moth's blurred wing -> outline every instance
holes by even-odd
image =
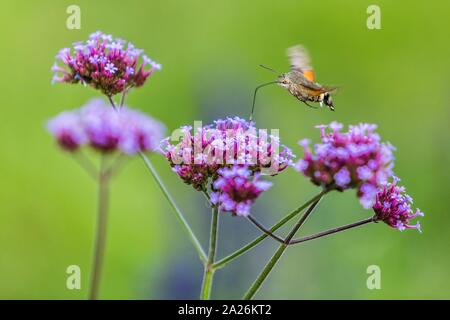
[[[331,94],[335,94],[338,92],[338,88],[340,92],[340,87],[336,86],[325,86],[323,87],[326,91],[327,92]]]
[[[309,81],[306,81],[302,83],[302,87],[303,86],[306,88],[319,94],[326,93],[334,94],[337,92],[338,88],[339,87],[333,86],[323,86],[317,83]]]
[[[302,73],[309,81],[314,82],[315,80],[315,75],[313,69],[311,65],[311,61],[309,55],[307,51],[304,47],[300,45],[296,45],[287,49],[287,53],[291,66],[291,71],[298,71]]]

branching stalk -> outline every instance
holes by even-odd
[[[252,299],[266,279],[269,274],[281,257],[289,244],[283,243],[279,247],[275,253],[263,269],[257,278],[242,299],[247,300]],[[290,241],[298,230],[303,224],[309,216],[320,201],[320,199],[312,204],[305,213],[300,219],[298,223],[295,225],[286,238],[286,242],[289,243]]]
[[[200,299],[204,300],[210,300],[211,291],[213,280],[214,270],[212,267],[215,259],[217,243],[219,212],[217,207],[213,205],[212,210],[211,226],[210,235],[210,240],[208,258],[207,262],[205,265],[204,275],[201,293]]]

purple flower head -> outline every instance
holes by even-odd
[[[191,185],[198,190],[204,190],[216,177],[219,169],[236,165],[245,166],[254,173],[259,172],[270,175],[275,175],[283,170],[292,163],[292,159],[295,157],[287,147],[280,145],[278,137],[268,134],[263,130],[258,131],[252,123],[238,117],[215,120],[212,124],[206,126],[190,127],[182,127],[177,133],[175,139],[177,143],[171,144],[168,137],[163,148],[167,158],[174,171],[182,178],[184,182]]]
[[[52,82],[79,83],[87,84],[109,96],[125,91],[132,87],[138,87],[142,86],[153,71],[161,69],[161,65],[151,60],[145,55],[142,56],[143,51],[135,48],[130,42],[126,45],[126,42],[120,39],[115,39],[110,35],[106,35],[98,31],[90,35],[89,39],[85,42],[78,42],[73,45],[73,49],[69,48],[62,49],[56,56],[56,60],[61,62],[63,67],[59,66],[56,61],[51,70],[55,73]]]
[[[406,229],[416,229],[421,232],[420,222],[418,222],[414,225],[410,225],[410,220],[418,216],[425,216],[418,208],[414,214],[411,207],[412,203],[412,198],[405,193],[405,188],[397,185],[398,179],[394,177],[393,183],[390,183],[383,187],[376,195],[376,201],[372,208],[375,212],[377,220],[383,221],[390,226],[399,230],[402,231]]]
[[[78,114],[75,112],[70,111],[66,111],[61,113],[52,119],[47,123],[47,128],[49,131],[55,138],[60,146],[65,150],[69,151],[73,151],[77,150],[79,146],[87,142],[87,138],[83,129],[82,128]]]
[[[319,126],[322,143],[314,144],[314,152],[309,145],[309,140],[301,140],[299,144],[304,148],[304,156],[294,167],[310,178],[313,183],[328,188],[335,188],[341,191],[355,187],[361,203],[365,208],[369,208],[374,204],[377,191],[380,185],[386,184],[388,178],[392,176],[393,158],[392,152],[394,148],[388,143],[380,142],[380,136],[375,132],[376,126],[369,124],[361,124],[354,126],[349,126],[348,132],[341,132],[343,127],[340,123],[334,122],[327,126],[323,125]]]
[[[124,128],[120,142],[119,147],[125,154],[134,154],[138,152],[153,151],[161,152],[160,147],[160,143],[164,136],[166,130],[165,126],[161,123],[139,111],[135,110],[127,109],[123,117],[122,121],[125,122],[123,126]],[[122,113],[123,109],[119,111]]]
[[[116,152],[116,151],[131,155],[141,151],[159,151],[159,145],[164,133],[165,129],[163,125],[150,117],[138,111],[132,110],[124,107],[117,111],[113,109],[101,99],[93,99],[84,106],[77,110],[61,113],[48,122],[48,129],[55,137],[63,149],[72,151],[77,149],[80,145],[88,145],[100,152],[105,153]]]
[[[213,188],[214,192],[211,193],[211,202],[216,205],[222,211],[231,212],[235,215],[244,216],[249,216],[251,206],[259,195],[271,187],[271,183],[267,181],[259,181],[260,174],[252,176],[253,172],[244,166],[233,166],[229,168],[223,168],[218,170],[218,177],[213,184]]]
[[[122,137],[123,125],[120,114],[111,108],[101,99],[93,99],[80,109],[80,119],[82,123],[82,127],[86,134],[87,135],[90,146],[99,151],[107,153],[108,152],[112,152],[117,150]]]

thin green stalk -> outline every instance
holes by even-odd
[[[121,153],[110,162],[105,172],[107,171],[112,175],[116,176],[125,164],[129,158],[125,154]]]
[[[213,266],[214,269],[221,268],[230,262],[248,251],[259,244],[261,242],[268,237],[268,234],[263,234],[258,237],[240,249],[231,254],[215,263]],[[301,206],[291,212],[277,223],[269,229],[272,233],[277,230],[300,213],[302,211],[317,200],[322,198],[326,193],[331,190],[324,190],[309,200]]]
[[[203,190],[202,193],[207,201],[208,201],[208,205],[211,206],[212,206],[210,196],[206,190]]]
[[[121,109],[124,105],[127,91],[126,89],[122,94],[120,103],[120,107]]]
[[[282,238],[273,233],[265,227],[254,217],[250,214],[247,217],[247,219],[259,229],[259,230],[268,235],[278,242],[281,243],[285,243],[285,240]]]
[[[210,298],[211,291],[213,278],[214,272],[215,271],[211,269],[207,271],[205,268],[203,279],[201,292],[200,297],[201,300],[209,300]]]
[[[112,96],[108,95],[107,96],[109,101],[114,109],[117,111],[117,108],[112,98]]]
[[[203,282],[202,287],[201,294],[200,296],[201,300],[209,300],[210,298],[213,279],[214,271],[212,267],[215,259],[217,243],[217,234],[219,214],[218,209],[215,205],[212,209],[212,213],[210,235],[210,240],[208,258],[207,262],[205,266]]]
[[[95,239],[95,243],[92,266],[91,273],[91,281],[89,293],[89,300],[97,300],[100,285],[102,270],[106,239],[106,234],[108,210],[109,184],[110,176],[109,172],[104,172],[101,167],[101,171],[99,175],[98,207],[97,228]]]
[[[83,169],[95,180],[97,180],[99,174],[97,169],[93,163],[89,160],[81,150],[77,150],[79,151],[72,153],[74,158]]]
[[[286,243],[280,245],[276,252],[271,258],[249,289],[243,297],[244,300],[248,300],[252,299],[266,279],[269,274],[281,257],[288,246],[288,244],[292,239],[295,235],[298,230],[303,224],[309,216],[320,201],[320,199],[312,204],[298,222],[293,228],[285,239]]]
[[[374,217],[370,217],[365,219],[352,223],[338,227],[326,230],[312,235],[303,237],[296,239],[291,240],[289,241],[289,245],[291,245],[305,242],[309,241],[330,235],[336,233],[340,232],[354,228],[359,227],[366,224],[376,222],[378,218]]]
[[[281,245],[280,245],[275,253],[271,258],[257,278],[250,288],[246,293],[243,298],[243,300],[251,300],[258,290],[269,274],[275,265],[281,257],[287,247],[287,245],[283,244]]]
[[[200,258],[203,263],[207,263],[207,257],[200,243],[184,217],[182,213],[178,207],[175,203],[169,192],[163,183],[149,159],[145,154],[141,152],[140,155],[149,170],[156,182],[163,194],[169,203],[179,221],[188,235],[190,240],[194,246],[197,251]]]

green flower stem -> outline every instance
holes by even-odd
[[[201,300],[208,300],[210,299],[212,283],[213,281],[214,270],[212,267],[215,259],[217,242],[217,234],[219,215],[218,209],[215,205],[212,209],[211,227],[210,234],[210,239],[208,259],[205,266],[203,282],[202,287],[201,294],[200,296]]]
[[[214,270],[210,269],[208,270],[205,268],[203,279],[201,292],[200,297],[201,300],[209,300],[210,298],[212,284],[213,278]]]
[[[117,111],[117,108],[114,102],[114,100],[113,100],[111,95],[107,95],[109,101],[114,109],[115,110]]]
[[[295,225],[286,238],[286,243],[280,245],[275,253],[266,265],[252,285],[243,297],[244,300],[248,300],[252,299],[259,289],[269,274],[281,257],[288,246],[288,244],[295,235],[298,230],[303,224],[309,216],[320,201],[320,198],[311,205],[305,213],[300,219],[298,223]]]
[[[127,90],[125,90],[122,94],[120,103],[120,107],[121,109],[124,105],[127,92]]]
[[[98,181],[99,185],[98,198],[98,205],[97,228],[96,235],[91,274],[91,282],[89,292],[89,300],[97,300],[100,285],[102,270],[106,239],[107,220],[108,212],[109,184],[110,178],[111,176],[109,171],[102,170],[103,164],[102,160],[101,172],[100,170]]]
[[[273,233],[265,227],[254,217],[250,214],[247,217],[247,219],[259,229],[259,230],[273,238],[275,240],[281,243],[285,243],[285,240]]]
[[[205,264],[207,261],[207,257],[200,243],[184,217],[182,213],[178,207],[175,203],[169,192],[166,188],[149,159],[145,154],[141,152],[140,155],[162,192],[172,208],[177,218],[181,224],[188,235],[190,240],[194,246],[197,251],[201,261]]]
[[[96,181],[98,180],[98,176],[99,174],[98,170],[92,162],[86,156],[81,150],[72,153],[74,158],[77,162],[90,176],[92,178]]]
[[[213,204],[211,202],[210,196],[206,190],[203,190],[202,193],[207,201],[209,206],[211,206],[212,208]]]
[[[122,153],[121,153],[114,159],[112,161],[109,166],[107,170],[108,170],[112,173],[111,174],[117,175],[122,168],[128,160],[129,158],[128,156]]]
[[[297,244],[300,243],[312,240],[333,234],[364,225],[370,223],[377,222],[377,221],[376,217],[370,217],[365,219],[349,224],[334,228],[323,231],[312,235],[303,237],[289,241],[289,245]]]
[[[246,293],[243,298],[243,300],[251,300],[267,277],[284,252],[287,247],[287,245],[283,244],[279,246],[279,247],[275,253],[271,258],[264,268],[255,281]]]
[[[248,251],[257,245],[269,236],[268,234],[264,233],[240,249],[231,254],[215,263],[213,266],[214,269],[222,268],[223,267],[230,262]],[[301,206],[291,212],[277,223],[269,229],[272,233],[277,230],[300,213],[302,211],[310,205],[316,201],[322,198],[326,193],[331,190],[324,190],[309,200]]]

